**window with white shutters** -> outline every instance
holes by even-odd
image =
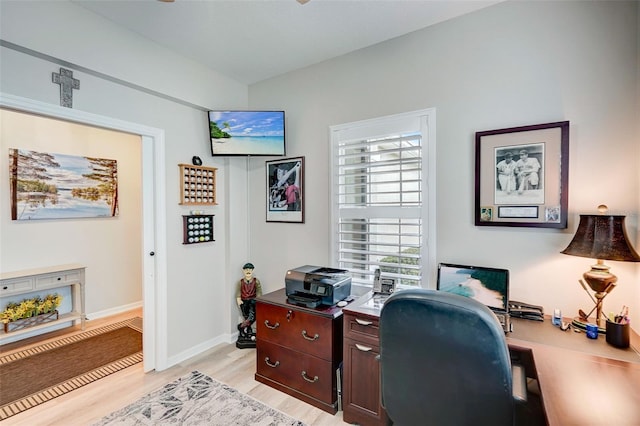
[[[429,247],[430,239],[435,236],[429,215],[430,205],[435,198],[429,188],[435,175],[435,168],[430,174],[430,164],[433,160],[435,131],[429,127],[431,121],[435,121],[435,112],[431,110],[421,111],[332,127],[332,260],[337,267],[349,270],[354,283],[372,286],[375,270],[380,269],[384,276],[396,278],[398,284],[421,287],[431,268],[432,251]]]

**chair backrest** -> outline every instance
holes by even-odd
[[[382,400],[387,413],[395,425],[513,425],[515,405],[512,394],[512,378],[510,358],[503,329],[494,314],[486,306],[470,298],[433,290],[412,289],[400,291],[388,298],[382,309],[380,317],[380,351]]]

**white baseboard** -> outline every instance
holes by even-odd
[[[137,302],[126,305],[123,305],[109,309],[86,314],[87,320],[92,320],[106,317],[119,314],[125,312],[135,309],[141,308],[143,305],[142,301]]]
[[[204,342],[178,354],[169,358],[167,361],[167,368],[171,367],[205,352],[221,344],[230,344],[236,342],[238,333],[225,334]]]

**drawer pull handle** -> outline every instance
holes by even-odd
[[[310,341],[314,341],[318,339],[319,339],[319,335],[317,333],[312,337],[308,337],[306,330],[302,330],[302,335],[305,339]]]
[[[362,345],[356,343],[355,345],[358,350],[365,352],[371,351],[372,349],[373,348]]]
[[[319,378],[318,376],[314,376],[313,379],[309,378],[306,374],[306,371],[302,371],[301,374],[304,380],[309,381],[307,382],[313,383],[319,380]]]
[[[267,320],[265,320],[265,326],[270,329],[275,329],[279,327],[279,322],[277,322],[273,325],[270,325],[269,321]]]
[[[274,362],[276,363],[272,363],[271,364],[269,356],[265,358],[265,362],[269,367],[276,368],[278,365],[279,367],[280,362],[278,361]]]
[[[371,321],[362,320],[357,318],[354,320],[359,324],[364,326],[368,326],[370,325],[374,323]]]

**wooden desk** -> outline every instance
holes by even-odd
[[[507,342],[511,351],[530,350],[532,355],[546,415],[550,425],[640,425],[640,354],[632,347],[625,350],[615,348],[605,343],[605,335],[599,335],[597,340],[587,339],[585,334],[568,331],[564,332],[553,326],[548,317],[545,322],[540,322],[512,319],[514,331],[507,336]]]
[[[512,319],[514,331],[507,336],[507,342],[512,354],[530,355],[531,365],[525,368],[529,377],[537,378],[546,415],[550,426],[559,425],[640,425],[640,354],[634,348],[640,348],[638,336],[632,333],[632,348],[624,350],[609,346],[601,334],[597,340],[587,339],[585,333],[563,332],[551,324],[550,318],[543,322]],[[369,382],[371,378],[352,378],[351,374],[361,374],[362,368],[357,370],[349,365],[348,357],[353,357],[352,345],[345,341],[344,390],[344,419],[348,422],[353,420],[364,426],[384,424],[386,416],[379,403],[366,405],[352,399],[352,393],[348,387],[350,383]],[[369,338],[377,334],[378,319],[382,304],[368,293],[344,308],[345,339],[352,330],[355,319],[361,320],[356,324],[371,322],[367,327],[376,327],[375,331],[367,334]],[[370,376],[379,376],[379,368],[371,368]],[[379,394],[367,399],[360,395],[359,400],[379,400]],[[378,345],[370,341],[367,345],[377,351]],[[377,393],[380,386],[368,386]]]

